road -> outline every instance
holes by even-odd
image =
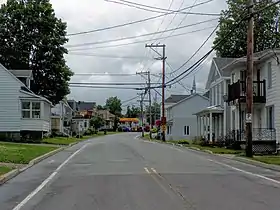
[[[280,193],[280,173],[237,162],[224,157],[216,156],[173,146],[135,139],[136,134],[130,133],[125,133],[97,138],[80,143],[45,160],[24,172],[0,187],[0,210],[87,210],[91,209],[102,210],[175,210],[191,209],[202,210],[262,210],[266,209],[273,210],[279,209],[280,205],[279,197]]]

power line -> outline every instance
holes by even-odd
[[[151,9],[144,8],[136,5],[130,4],[125,3],[112,0],[105,0],[105,1],[114,3],[127,6],[142,10],[150,12],[158,13],[169,14],[167,13],[165,12],[167,11],[159,11]],[[193,15],[197,15],[212,16],[220,16],[220,14],[215,13],[211,13],[189,12],[183,12],[173,11],[173,13],[180,13]]]
[[[137,41],[129,43],[119,44],[105,46],[95,47],[75,49],[70,49],[69,52],[84,50],[99,49],[114,47],[117,47],[130,45],[142,43],[146,43],[147,41],[158,40],[166,38],[167,37],[160,37],[162,38],[158,38],[143,40]],[[204,27],[206,28],[196,30],[183,33],[176,34],[171,36],[167,36],[170,38],[170,37],[174,37],[181,36],[194,33],[207,30],[215,27],[212,26],[210,27]]]
[[[84,83],[78,82],[70,82],[69,85],[106,85],[110,86],[108,85],[124,86],[129,85],[127,86],[131,85],[135,86],[136,85],[146,85],[146,83],[93,83],[95,82],[91,83],[86,83],[82,82]],[[150,83],[156,85],[161,84],[159,83]]]
[[[103,73],[75,73],[74,76],[121,76],[119,77],[128,76],[139,76],[135,73],[109,73],[105,72]],[[153,76],[158,76],[158,74],[150,74]]]
[[[128,102],[132,101],[140,97],[139,96],[138,94],[137,96],[124,101],[122,101],[122,104],[124,104]]]
[[[144,89],[140,87],[138,88],[128,87],[112,86],[94,86],[90,85],[92,86],[88,85],[70,85],[71,88],[86,88],[101,89],[120,89],[135,90],[142,90]]]
[[[171,12],[169,13],[163,14],[139,20],[126,23],[116,25],[112,26],[107,26],[109,27],[102,28],[91,30],[81,32],[71,33],[67,34],[67,36],[73,36],[92,33],[108,30],[109,30],[126,26],[135,24],[144,22],[168,15],[172,14],[175,12]],[[199,6],[207,3],[213,0],[208,0],[203,2],[202,2],[194,6]],[[186,7],[176,11],[176,12],[183,11],[191,7],[188,7],[190,6]]]
[[[107,55],[98,54],[84,53],[68,53],[68,55],[86,56],[95,57],[108,58],[125,59],[145,59],[146,61],[147,57],[142,57],[138,56],[140,57],[134,56],[125,56]],[[148,59],[151,60],[153,59]]]
[[[191,24],[186,25],[179,27],[174,28],[161,31],[154,32],[150,33],[133,36],[126,37],[114,39],[101,41],[85,43],[70,45],[66,45],[65,47],[69,48],[73,47],[77,47],[84,46],[100,44],[104,44],[112,42],[121,41],[125,40],[138,38],[142,37],[149,36],[161,33],[163,33],[167,32],[181,29],[185,28],[202,24],[210,22],[217,20],[218,20],[218,18],[214,18],[212,19],[206,20]]]
[[[177,83],[177,82],[182,80],[183,79],[200,66],[206,59],[215,49],[218,46],[223,42],[226,40],[222,39],[216,45],[212,47],[212,49],[208,52],[200,59],[194,64],[189,68],[176,77],[172,79],[166,83],[164,84],[168,84],[171,85]],[[241,23],[249,18],[249,17],[246,13],[246,15],[234,24],[231,29],[226,35],[225,37],[231,36],[230,35]],[[257,14],[265,10],[266,9],[270,8],[270,7],[280,3],[280,0],[278,1],[273,3],[264,7],[264,8],[259,9],[259,10],[254,12],[253,15]],[[176,81],[175,80],[185,74],[186,72],[187,74],[178,80]],[[168,83],[173,83],[171,84]],[[173,82],[174,80],[175,82]],[[159,87],[161,87],[160,85]],[[193,68],[195,69],[192,69]]]

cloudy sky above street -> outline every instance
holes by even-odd
[[[100,83],[125,82],[145,82],[145,80],[138,75],[122,77],[109,75],[115,73],[134,74],[138,71],[149,69],[156,76],[152,76],[152,82],[161,82],[159,78],[161,70],[161,61],[156,61],[152,58],[158,57],[154,52],[145,47],[145,44],[158,43],[166,44],[166,50],[167,62],[175,69],[181,66],[197,49],[213,30],[217,24],[217,20],[202,24],[160,34],[115,42],[91,45],[87,44],[79,47],[70,46],[74,45],[97,42],[140,35],[174,28],[216,18],[215,16],[210,16],[178,14],[176,16],[173,14],[152,20],[115,29],[74,36],[69,36],[69,42],[67,43],[69,54],[65,56],[68,65],[75,74],[88,73],[99,73],[102,75],[95,75],[91,76],[87,75],[74,75],[71,82],[91,83],[96,82]],[[67,31],[69,34],[74,33],[98,29],[121,24],[159,15],[160,13],[150,12],[103,0],[84,0],[80,1],[66,0],[51,0],[52,4],[57,16],[67,23],[68,27]],[[71,88],[71,95],[68,97],[76,100],[95,101],[102,105],[109,96],[117,96],[124,101],[136,96],[137,91],[133,90],[99,89],[83,88]],[[178,84],[174,85],[166,91],[167,96],[171,94],[185,94],[192,84],[192,81],[195,75],[198,89],[200,92],[204,88],[209,70],[211,59],[208,60],[198,72],[190,74],[187,78],[181,81],[185,88]],[[138,3],[168,9],[172,1],[171,9],[175,10],[203,2],[207,0],[140,0],[129,0]],[[220,13],[221,10],[226,8],[225,0],[214,0],[206,4],[185,10],[185,12]],[[210,50],[214,36],[213,36],[197,55],[183,68],[174,74],[170,74],[172,71],[168,65],[166,69],[167,75],[167,81],[177,75],[190,66],[209,50]],[[195,31],[200,29],[201,31],[178,36],[170,37],[166,39],[153,40],[149,41],[149,39],[162,37]],[[130,43],[142,40],[147,40],[146,42],[115,47],[107,47],[110,45],[116,45]]]

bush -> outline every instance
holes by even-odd
[[[83,138],[83,135],[79,134],[81,135],[77,134],[79,135],[76,135],[76,138]]]
[[[150,131],[153,133],[157,133],[157,128],[154,128]]]
[[[189,145],[191,143],[187,140],[180,140],[179,139],[178,144],[185,144]]]

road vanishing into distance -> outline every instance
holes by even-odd
[[[182,210],[186,209],[207,210],[280,210],[280,173],[234,161],[230,159],[170,145],[141,140],[136,138],[137,133],[123,133],[93,139],[82,142],[55,155],[43,161],[24,172],[0,187],[0,210],[7,210]]]

